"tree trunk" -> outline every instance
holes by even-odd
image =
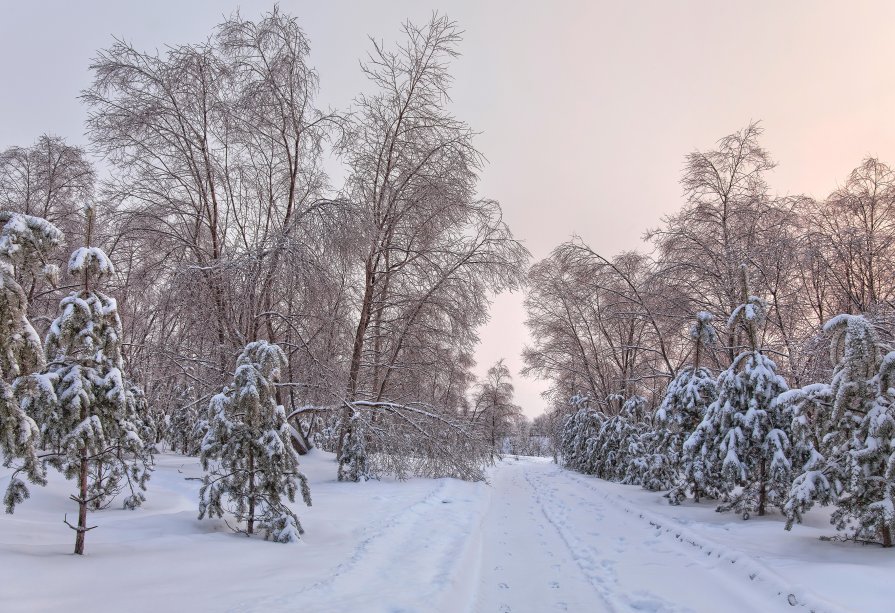
[[[80,450],[79,485],[79,500],[78,527],[76,531],[76,540],[74,554],[83,555],[84,551],[84,543],[86,530],[87,508],[88,470],[87,450],[86,446],[82,446]]]
[[[890,528],[887,525],[882,527],[881,531],[882,539],[882,546],[886,548],[892,547],[892,536]]]
[[[758,516],[765,516],[766,494],[766,479],[767,481],[766,473],[765,460],[763,457],[760,462],[760,478],[759,489],[758,512]]]
[[[253,534],[254,524],[255,502],[254,466],[254,457],[253,450],[250,447],[248,457],[248,471],[249,497],[248,506],[247,529],[248,534]]]

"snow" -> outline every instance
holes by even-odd
[[[62,523],[65,511],[72,517],[77,507],[67,499],[72,486],[53,471],[47,488],[36,487],[14,515],[0,516],[0,601],[3,612],[58,610],[127,611],[547,611],[889,611],[895,557],[881,547],[819,541],[818,536],[835,534],[823,509],[810,512],[791,532],[784,532],[784,517],[777,515],[743,521],[733,514],[716,514],[712,503],[669,506],[663,495],[567,471],[544,459],[507,457],[488,471],[489,483],[470,483],[448,478],[337,483],[335,456],[315,450],[300,461],[310,481],[315,506],[293,505],[306,531],[299,544],[279,544],[230,532],[223,520],[197,520],[200,467],[197,458],[160,453],[143,508],[133,511],[113,509],[92,513],[85,557],[72,556],[73,532]],[[0,486],[5,488],[10,471],[1,469]]]
[[[115,271],[114,267],[107,255],[102,249],[95,247],[82,247],[75,250],[71,255],[68,264],[68,271],[69,275],[76,276],[84,274],[86,272],[96,278],[104,278],[114,275]]]

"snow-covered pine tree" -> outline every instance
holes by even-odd
[[[589,458],[588,451],[588,441],[597,435],[602,421],[602,415],[590,407],[590,397],[582,394],[576,394],[568,401],[573,412],[567,417],[563,425],[560,446],[560,454],[565,467],[581,472],[586,472]]]
[[[339,456],[337,477],[339,481],[346,481],[357,482],[376,478],[376,474],[372,470],[368,460],[368,453],[366,447],[366,431],[368,426],[366,417],[360,411],[352,410],[349,425],[343,438]]]
[[[16,278],[16,273],[34,272],[39,263],[51,277],[55,271],[46,264],[44,251],[57,245],[63,234],[45,219],[14,213],[0,212],[0,223],[4,224],[0,232],[0,447],[5,467],[14,467],[4,498],[6,513],[12,513],[16,505],[30,496],[27,487],[20,475],[32,483],[42,485],[46,483],[45,471],[38,454],[39,434],[38,426],[26,410],[27,400],[19,392],[26,387],[23,380],[44,367],[43,348],[40,339],[27,317],[27,295]]]
[[[73,251],[68,263],[68,274],[81,283],[81,289],[61,300],[59,316],[51,325],[45,341],[47,366],[42,375],[34,377],[28,390],[35,395],[30,404],[36,408],[35,417],[41,429],[43,447],[53,451],[46,460],[68,478],[77,480],[79,492],[71,497],[79,506],[77,527],[67,523],[76,533],[75,554],[83,554],[85,533],[92,528],[87,526],[88,508],[99,508],[116,495],[127,490],[123,503],[125,508],[134,509],[145,500],[144,492],[152,467],[151,446],[146,446],[140,436],[142,417],[137,414],[138,405],[126,383],[121,349],[122,329],[115,299],[97,290],[97,284],[114,274],[112,263],[101,249],[90,246],[93,226],[93,208],[87,207],[87,246]]]
[[[742,291],[743,303],[734,310],[728,322],[730,328],[740,327],[749,348],[737,355],[730,367],[721,373],[718,382],[718,397],[708,408],[702,421],[685,443],[686,453],[698,456],[705,469],[698,487],[708,495],[720,497],[723,503],[717,510],[734,510],[747,519],[752,512],[764,515],[769,504],[783,507],[791,482],[791,463],[787,455],[790,447],[789,434],[791,419],[789,411],[774,401],[787,387],[785,380],[776,373],[776,365],[760,350],[757,331],[764,318],[766,306],[759,297],[749,296],[743,268]],[[742,489],[733,497],[733,492],[738,487]]]
[[[693,361],[692,366],[682,368],[669,385],[662,403],[656,413],[654,421],[657,439],[650,470],[645,477],[644,486],[660,489],[670,482],[669,501],[673,504],[679,504],[689,493],[699,503],[700,483],[706,480],[706,469],[700,447],[685,447],[684,443],[701,422],[708,408],[717,398],[716,382],[710,371],[702,366],[702,351],[715,344],[717,337],[711,324],[713,316],[705,311],[697,313],[695,324],[691,328],[691,337],[694,342]]]
[[[606,399],[611,410],[616,410],[615,414],[608,416],[598,413],[594,416],[592,428],[597,431],[587,438],[585,445],[582,472],[595,475],[603,479],[628,483],[639,483],[638,466],[631,466],[639,459],[642,452],[641,443],[645,428],[640,418],[645,404],[645,399],[636,395],[626,400],[623,395],[615,394]]]
[[[185,455],[196,456],[200,454],[202,441],[208,429],[208,421],[202,419],[194,403],[190,403],[174,410],[173,414],[170,419],[169,438],[168,442],[172,450]]]
[[[855,538],[880,541],[885,546],[891,546],[895,522],[895,413],[893,406],[895,392],[895,353],[890,353],[880,360],[880,345],[873,325],[862,316],[842,314],[825,323],[824,330],[832,335],[831,360],[835,365],[831,382],[815,384],[783,394],[778,402],[792,408],[794,445],[803,464],[792,485],[785,507],[788,529],[801,520],[804,513],[816,503],[836,506],[830,521],[840,530],[854,529]]]
[[[203,440],[200,457],[206,474],[200,493],[199,517],[223,517],[226,511],[232,513],[238,522],[246,522],[245,534],[253,534],[257,528],[264,531],[265,538],[284,543],[298,541],[303,530],[296,515],[286,504],[286,500],[293,502],[299,487],[304,502],[310,506],[311,500],[306,478],[298,469],[298,455],[292,445],[284,408],[276,402],[276,384],[287,365],[287,358],[279,347],[266,341],[255,341],[246,346],[238,358],[233,383],[211,399],[209,407],[208,431]]]

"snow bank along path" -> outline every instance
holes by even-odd
[[[230,533],[223,521],[196,521],[197,481],[184,479],[201,475],[197,460],[163,453],[151,483],[146,508],[132,512],[108,509],[91,517],[100,528],[90,533],[85,558],[70,555],[72,533],[61,521],[71,486],[56,475],[47,488],[39,488],[14,516],[0,517],[0,611],[147,611],[170,610],[215,611],[470,611],[493,612],[606,611],[838,611],[836,605],[789,581],[750,555],[704,536],[693,523],[684,526],[668,515],[649,512],[617,486],[567,471],[536,458],[506,459],[489,471],[489,484],[472,484],[450,479],[348,484],[336,482],[333,456],[315,451],[302,461],[312,487],[314,507],[295,506],[308,534],[299,546],[279,545]],[[889,600],[880,594],[881,612]],[[9,474],[0,472],[0,488]]]

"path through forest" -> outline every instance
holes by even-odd
[[[729,574],[721,561],[665,535],[641,517],[626,510],[594,480],[561,469],[554,464],[534,459],[505,460],[491,472],[493,494],[482,528],[481,564],[476,609],[483,612],[560,611],[709,611],[764,611],[787,604],[769,601],[735,575]]]

